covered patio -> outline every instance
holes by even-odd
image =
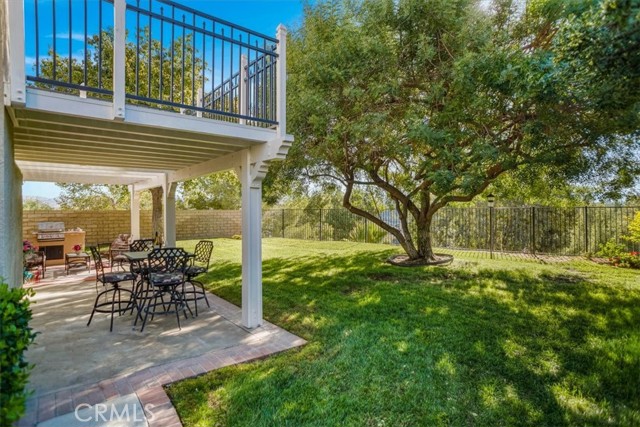
[[[242,325],[241,308],[208,293],[211,308],[201,303],[198,316],[182,321],[182,329],[178,330],[174,316],[158,316],[141,332],[132,326],[134,316],[126,315],[115,318],[113,332],[109,333],[109,315],[96,315],[90,326],[86,326],[95,294],[95,273],[65,275],[62,267],[52,267],[49,278],[30,285],[35,291],[32,326],[39,334],[26,356],[35,367],[31,374],[29,388],[35,392],[27,403],[27,414],[20,422],[19,426],[32,426],[37,424],[73,426],[75,408],[98,404],[117,405],[121,398],[125,402],[138,401],[145,410],[146,420],[150,426],[181,425],[162,387],[166,384],[225,366],[260,358],[304,344],[304,340],[266,321],[260,328],[248,329]]]
[[[37,7],[37,2],[0,0],[0,68],[3,82],[4,106],[0,119],[0,233],[5,250],[0,253],[0,276],[12,287],[21,286],[23,274],[21,187],[24,181],[127,185],[131,196],[131,237],[142,238],[140,230],[140,191],[162,188],[164,246],[176,247],[176,189],[178,182],[219,171],[234,170],[242,183],[242,303],[240,308],[209,294],[210,308],[201,303],[198,316],[185,320],[179,331],[173,318],[156,317],[143,332],[132,329],[133,317],[127,314],[116,318],[113,333],[109,333],[108,316],[95,316],[90,327],[86,326],[95,294],[95,272],[65,276],[61,267],[47,268],[47,279],[35,284],[32,327],[40,333],[26,357],[36,366],[30,378],[33,393],[20,426],[73,426],[74,408],[112,402],[144,408],[146,419],[141,425],[171,426],[181,425],[161,385],[221,367],[254,359],[303,344],[304,341],[262,320],[261,187],[270,163],[284,158],[294,138],[286,132],[286,29],[279,25],[274,36],[264,35],[169,0],[142,3],[131,0],[99,0],[95,2],[55,2]],[[45,45],[46,32],[63,15],[66,34],[55,35],[53,47]]]

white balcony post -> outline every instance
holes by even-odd
[[[249,150],[244,150],[241,165],[238,171],[242,188],[242,297],[242,322],[245,327],[250,328],[258,327],[263,323],[262,290],[262,264],[261,241],[261,224],[262,220],[261,205],[261,180],[252,179],[250,155]]]
[[[136,189],[134,185],[129,185],[130,199],[131,204],[130,208],[131,224],[131,236],[132,240],[139,239],[141,235],[140,234],[140,194]]]
[[[279,138],[283,138],[286,134],[286,82],[287,78],[286,73],[286,51],[287,29],[281,23],[277,28],[276,38],[278,39],[278,49],[277,47],[278,56],[276,72],[276,109],[277,107],[276,120],[278,121],[277,134]]]
[[[113,58],[113,116],[115,120],[125,120],[125,64],[126,60],[125,55],[125,46],[126,28],[125,24],[126,10],[126,0],[114,0],[114,35]]]
[[[176,208],[175,195],[177,184],[176,182],[167,182],[163,186],[163,199],[164,233],[164,244],[168,247],[175,247],[176,243]]]
[[[240,100],[239,105],[239,113],[244,116],[248,116],[248,60],[247,56],[243,54],[241,57],[241,64],[239,78],[239,96]],[[246,119],[240,119],[238,124],[246,125]]]
[[[7,13],[7,22],[1,23],[5,30],[3,31],[8,38],[9,44],[9,55],[7,61],[9,68],[9,93],[6,93],[5,87],[5,104],[11,104],[19,106],[24,106],[26,102],[25,45],[24,16],[24,2],[13,0],[0,0],[5,2],[4,6]]]

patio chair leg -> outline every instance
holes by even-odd
[[[187,309],[193,318],[194,317],[194,313],[193,312],[188,304],[188,300],[186,297],[185,286],[186,282],[183,282],[182,287],[182,292],[177,294],[180,298],[180,302],[185,305],[184,306],[183,310],[185,315],[185,318],[188,319],[186,312]],[[195,307],[195,316],[197,316],[197,304]]]
[[[95,313],[96,309],[100,296],[99,294],[96,298],[90,317],[90,318],[87,324],[87,328],[89,326]]]
[[[174,303],[177,321],[179,330],[181,330],[180,320],[178,304],[178,300],[174,298],[173,294],[172,297],[172,299]],[[186,313],[185,311],[185,315],[186,317]]]
[[[116,293],[117,291],[119,294],[119,289],[114,287],[113,292],[112,300],[111,317],[110,328],[110,332],[112,332],[113,328],[113,324],[115,308],[115,304],[116,300],[115,301]]]
[[[118,310],[119,316],[122,316],[122,302],[121,291],[117,284],[116,283],[118,298]],[[115,293],[114,296],[115,298]]]

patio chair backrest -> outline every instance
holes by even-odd
[[[211,257],[213,249],[213,241],[202,240],[197,243],[195,248],[194,257],[194,261],[202,264],[206,264],[206,269],[208,270]]]
[[[95,246],[89,246],[90,251],[95,265],[96,275],[103,273],[104,273],[104,267],[102,261],[102,257],[101,257],[97,247]]]
[[[188,260],[188,254],[181,248],[159,248],[151,251],[147,258],[149,272],[153,273],[180,272],[184,272],[186,268]]]
[[[154,239],[138,239],[140,240],[135,240],[131,243],[130,248],[130,250],[135,252],[146,251],[150,251],[154,249]]]

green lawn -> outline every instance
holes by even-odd
[[[227,368],[169,386],[167,390],[185,426],[351,425],[356,426],[509,425],[640,425],[640,273],[581,261],[553,264],[458,257],[451,266],[439,268],[398,268],[382,262],[399,248],[372,244],[265,239],[263,244],[264,266],[264,318],[308,340],[304,347],[252,363]],[[240,241],[221,239],[215,241],[214,264],[208,278],[212,292],[238,305],[241,299],[240,270]],[[196,242],[184,242],[190,248]]]

